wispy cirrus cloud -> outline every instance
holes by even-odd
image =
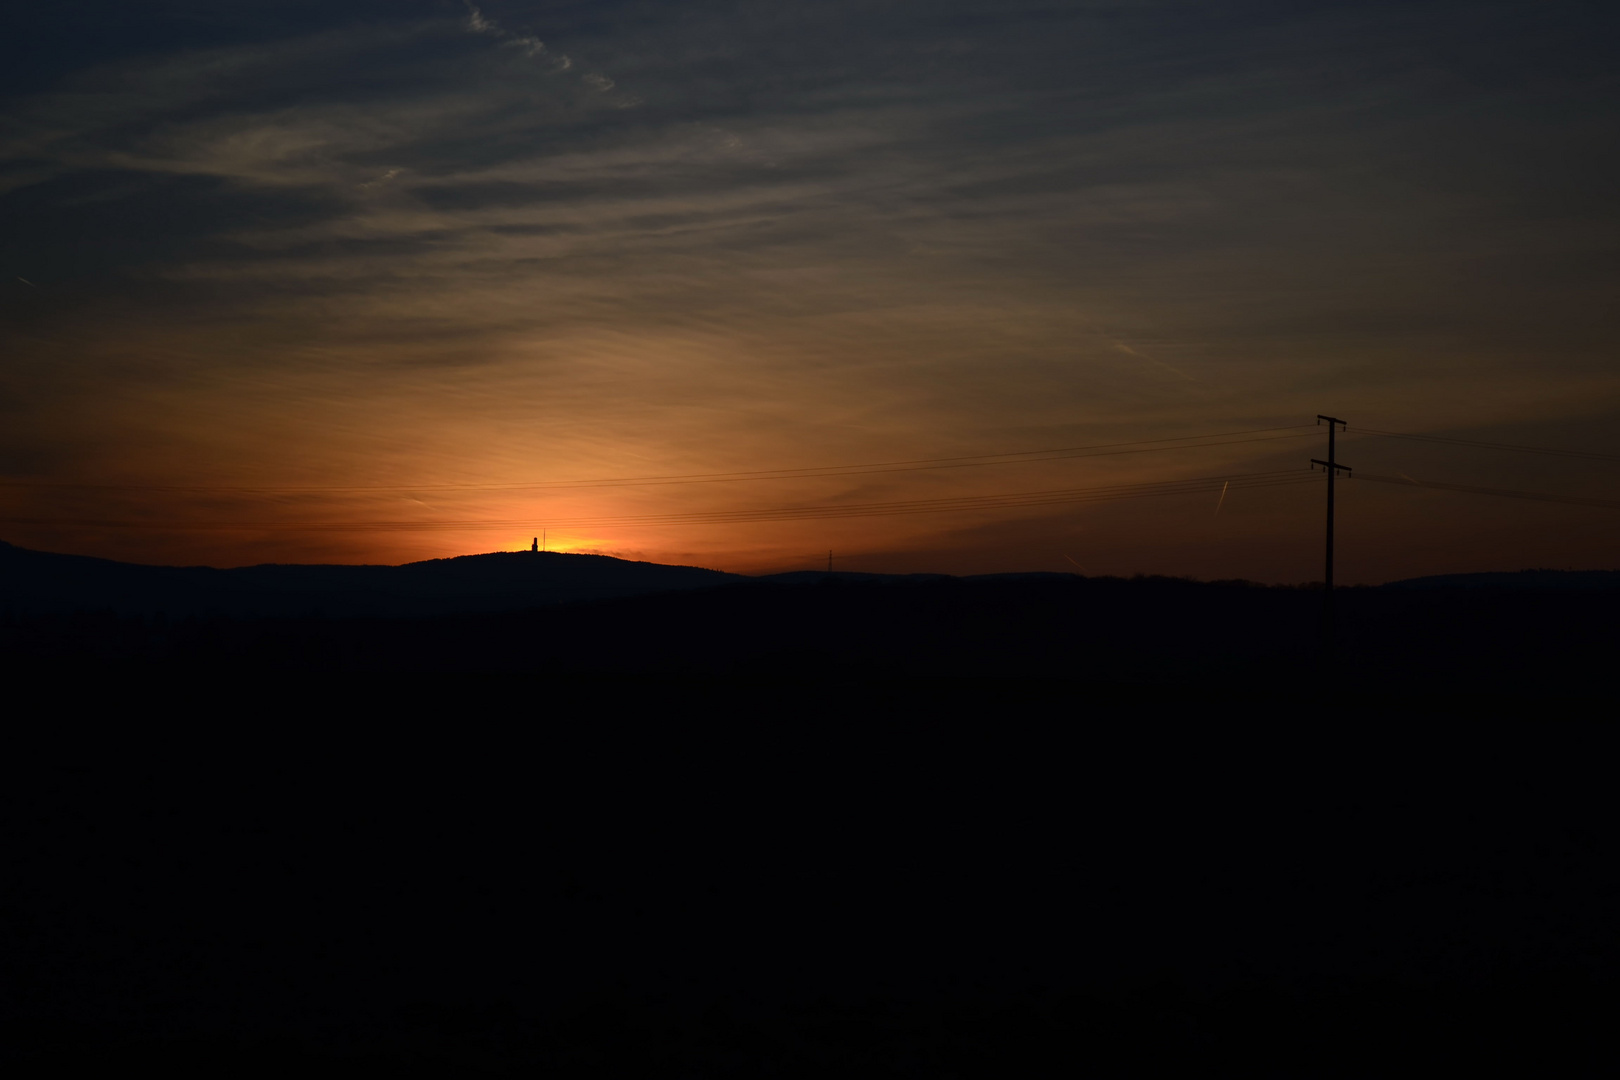
[[[468,0],[466,7],[468,11],[467,28],[470,32],[489,36],[498,40],[502,47],[514,49],[522,53],[526,58],[544,60],[552,71],[563,72],[573,67],[573,62],[569,56],[548,49],[540,39],[530,34],[513,34],[503,29],[492,20],[485,17],[480,9]],[[598,74],[586,74],[584,81],[598,89],[610,89],[613,85],[612,80]],[[592,80],[605,82],[606,86],[597,86]]]

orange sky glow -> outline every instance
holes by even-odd
[[[0,538],[23,546],[153,563],[398,562],[525,547],[545,529],[549,547],[750,573],[823,567],[862,571],[1151,573],[1298,583],[1320,578],[1323,489],[1307,462],[1326,453],[1318,412],[1348,419],[1338,456],[1363,473],[1553,495],[1562,503],[1352,479],[1340,487],[1339,578],[1352,583],[1454,571],[1616,565],[1620,389],[1612,299],[1620,228],[1606,199],[1614,151],[1593,146],[1608,107],[1581,88],[1609,77],[1568,60],[1558,81],[1513,51],[1509,35],[1469,38],[1444,56],[1415,46],[1445,27],[1298,15],[1223,29],[1071,12],[1057,28],[1017,6],[971,33],[940,11],[852,42],[808,8],[787,25],[723,25],[644,13],[610,26],[492,2],[476,18],[443,4],[341,25],[289,25],[271,41],[240,37],[106,55],[9,90],[0,205],[12,223],[0,287]],[[1479,59],[1520,65],[1518,81],[1469,81]],[[1567,459],[1464,442],[1580,450]],[[1462,441],[1430,444],[1372,432],[1425,433]]]

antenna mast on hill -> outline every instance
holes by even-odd
[[[1316,419],[1319,426],[1325,420],[1328,424],[1328,449],[1327,460],[1311,459],[1312,468],[1321,465],[1327,475],[1326,534],[1323,621],[1324,642],[1331,647],[1335,636],[1335,624],[1333,602],[1334,537],[1335,515],[1335,482],[1338,470],[1342,470],[1351,476],[1351,467],[1335,462],[1335,439],[1336,431],[1347,427],[1346,422],[1336,418],[1319,414]]]

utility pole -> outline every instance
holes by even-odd
[[[1351,475],[1351,468],[1335,461],[1335,439],[1336,431],[1347,427],[1346,422],[1334,417],[1317,414],[1318,427],[1325,420],[1328,424],[1328,447],[1327,460],[1311,459],[1312,469],[1321,465],[1327,475],[1326,532],[1323,622],[1324,643],[1331,647],[1335,637],[1335,621],[1333,601],[1335,482],[1338,471],[1342,470]]]
[[[830,574],[832,571],[832,552],[830,549],[828,553],[828,557],[827,572]]]

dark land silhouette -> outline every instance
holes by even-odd
[[[0,636],[13,663],[96,670],[170,670],[176,678],[209,679],[228,671],[271,673],[495,672],[570,675],[782,676],[807,678],[1006,677],[1082,680],[1140,686],[1238,687],[1249,693],[1320,683],[1327,663],[1338,693],[1417,691],[1485,695],[1507,692],[1562,696],[1605,693],[1619,633],[1620,572],[1529,571],[1441,576],[1335,590],[1336,646],[1329,655],[1321,642],[1321,589],[1164,578],[1088,578],[1067,574],[1010,574],[967,577],[808,572],[752,577],[589,555],[525,552],[462,557],[396,566],[261,566],[230,570],[144,566],[30,551],[0,546]]]
[[[18,613],[105,611],[124,615],[258,617],[317,615],[327,617],[402,616],[520,609],[562,602],[707,587],[740,578],[719,571],[622,560],[605,556],[532,552],[500,553],[432,560],[398,566],[366,565],[262,565],[230,569],[136,565],[103,559],[38,552],[0,543],[0,606]]]
[[[444,561],[465,590],[353,585],[341,567],[306,576],[248,618],[185,577],[189,607],[143,608],[145,583],[99,605],[90,586],[6,584],[5,878],[1,892],[7,1054],[35,1067],[148,1065],[184,1074],[722,1076],[1149,1074],[1227,1066],[1262,1075],[1365,1075],[1399,1061],[1446,1063],[1472,1058],[1579,1075],[1606,1051],[1620,952],[1611,712],[1616,574],[1469,575],[1339,590],[1340,647],[1320,648],[1320,590],[1181,580],[796,574],[682,587],[710,572],[526,553]],[[597,592],[567,600],[549,566],[580,566]],[[523,582],[546,601],[507,605],[502,580]],[[89,572],[128,582],[150,570],[96,562]]]

